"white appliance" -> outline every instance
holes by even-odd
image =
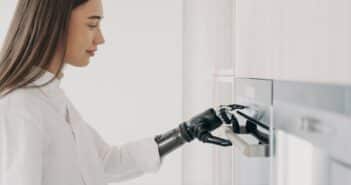
[[[234,176],[234,185],[268,185],[270,180],[270,159],[269,144],[259,144],[259,140],[251,134],[235,134],[231,136],[235,151],[233,156],[234,160],[233,170]],[[255,111],[254,113],[246,112],[251,117],[270,127],[271,123],[270,117],[272,105],[272,80],[236,78],[235,83],[236,92],[235,97],[235,102],[239,104],[249,106],[249,110]],[[235,114],[241,126],[246,124],[248,120],[237,114]],[[269,133],[258,126],[257,129],[269,135]]]
[[[220,149],[218,156],[223,157],[230,157],[228,160],[218,158],[219,165],[215,168],[225,174],[219,175],[218,185],[266,185],[270,184],[271,171],[270,148],[270,134],[269,130],[262,128],[249,120],[256,120],[265,126],[263,127],[271,127],[272,92],[272,80],[249,79],[241,78],[236,78],[233,84],[234,88],[233,95],[233,103],[248,106],[248,108],[233,113],[237,119],[239,129],[234,129],[232,125],[224,126],[223,130],[227,138],[231,140],[233,145],[230,153],[227,148],[226,150]],[[268,137],[258,137],[250,131],[251,126],[258,129],[256,130]],[[223,163],[224,161],[232,163],[229,167]],[[242,113],[248,117],[243,116],[238,113]],[[247,125],[251,125],[250,129]],[[225,181],[222,179],[228,179]]]
[[[225,134],[233,143],[231,154],[227,150],[222,150],[222,157],[232,156],[224,161],[231,162],[231,167],[222,168],[222,178],[231,179],[216,184],[225,185],[297,185],[351,185],[351,86],[331,85],[309,83],[242,78],[236,78],[234,82],[234,103],[248,106],[247,114],[251,114],[251,118],[269,127],[269,143],[263,143],[251,134],[234,133],[232,128],[227,126],[224,129]],[[249,119],[235,113],[242,128]]]
[[[274,94],[273,98],[274,116],[273,120],[275,128],[275,150],[273,159],[274,177],[273,185],[293,185],[297,184],[310,185],[351,185],[351,113],[350,109],[351,105],[351,87],[334,85],[326,85],[306,83],[279,81],[274,81]]]

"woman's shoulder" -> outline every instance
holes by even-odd
[[[32,89],[26,88],[20,88],[0,98],[0,115],[1,113],[12,114],[16,114],[19,116],[26,116],[30,115],[31,117],[35,116],[39,118],[41,109],[46,108],[42,106],[45,105],[42,100],[41,95],[38,89],[30,88]]]
[[[45,133],[46,128],[44,123],[43,125],[43,119],[45,107],[43,107],[40,99],[40,94],[33,89],[18,89],[0,98],[0,125],[5,125],[5,128],[10,129],[20,129],[24,130],[29,129],[26,131],[38,131],[38,134],[43,134],[47,137]]]
[[[40,97],[39,89],[37,88],[19,88],[4,96],[0,96],[0,102],[12,101],[13,102],[17,101],[26,102],[34,101],[35,100],[39,98],[37,97]]]

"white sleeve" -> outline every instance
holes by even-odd
[[[39,127],[38,124],[40,120],[32,118],[33,116],[27,113],[23,114],[23,116],[20,111],[15,114],[10,112],[9,114],[2,114],[0,117],[0,185],[38,185],[42,184],[42,171],[44,144],[44,136],[42,131]]]
[[[94,135],[98,150],[104,166],[104,173],[106,182],[118,182],[127,180],[135,178],[140,176],[146,173],[156,173],[160,169],[161,163],[161,159],[158,150],[158,146],[152,137],[146,138],[131,142],[125,144],[121,146],[111,146],[106,143],[101,136],[97,133],[95,129],[89,126]]]

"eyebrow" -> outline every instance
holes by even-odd
[[[103,16],[99,16],[96,15],[88,17],[88,19],[96,19],[100,20],[104,17]]]

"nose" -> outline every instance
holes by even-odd
[[[95,38],[95,44],[100,45],[105,43],[105,40],[103,35],[100,29],[98,29],[98,32]]]

